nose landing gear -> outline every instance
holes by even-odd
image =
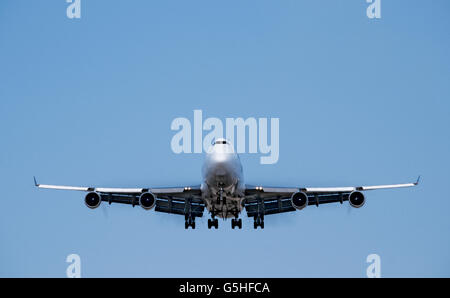
[[[220,188],[217,194],[217,205],[222,204],[220,203],[226,204],[226,199],[223,195],[224,193],[224,189],[222,188]]]

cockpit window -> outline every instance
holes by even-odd
[[[216,140],[214,144],[228,144],[226,140],[222,139],[217,139],[219,140]]]

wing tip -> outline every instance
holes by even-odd
[[[39,187],[39,184],[38,184],[35,176],[33,176],[34,181],[34,185],[37,187]]]
[[[419,185],[421,178],[421,176],[419,175],[415,183],[414,184],[415,186]]]

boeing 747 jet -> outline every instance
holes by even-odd
[[[243,169],[239,157],[234,151],[233,146],[226,139],[217,139],[207,154],[202,170],[202,184],[195,186],[189,186],[158,188],[147,187],[143,188],[103,188],[49,185],[39,184],[34,180],[36,186],[45,189],[73,190],[87,192],[84,199],[87,206],[92,209],[99,207],[102,202],[128,204],[134,206],[139,205],[146,210],[154,209],[158,212],[181,215],[185,217],[185,229],[191,228],[195,230],[195,218],[202,217],[206,207],[211,217],[208,221],[208,228],[218,228],[218,218],[226,219],[231,217],[231,227],[242,229],[242,223],[241,213],[245,210],[248,217],[254,217],[254,229],[260,228],[264,230],[264,220],[267,215],[289,212],[303,209],[308,206],[348,201],[353,208],[361,208],[365,202],[364,191],[382,189],[412,187],[418,185],[419,179],[414,183],[388,185],[345,187],[322,187],[316,188],[300,186],[292,187],[274,187],[246,185],[243,178]]]

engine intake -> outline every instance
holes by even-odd
[[[152,193],[150,192],[146,192],[142,194],[141,195],[139,198],[139,203],[142,208],[146,210],[150,210],[150,209],[154,208],[154,207],[156,203],[156,196]]]
[[[365,197],[363,193],[358,191],[354,191],[351,193],[350,194],[348,199],[351,206],[355,208],[359,208],[363,206],[365,203]]]
[[[101,197],[98,193],[94,192],[89,192],[85,197],[85,202],[86,206],[92,209],[94,209],[100,206],[101,202]]]
[[[291,197],[291,203],[294,208],[298,210],[301,210],[305,208],[308,204],[308,196],[303,192],[295,192]]]

